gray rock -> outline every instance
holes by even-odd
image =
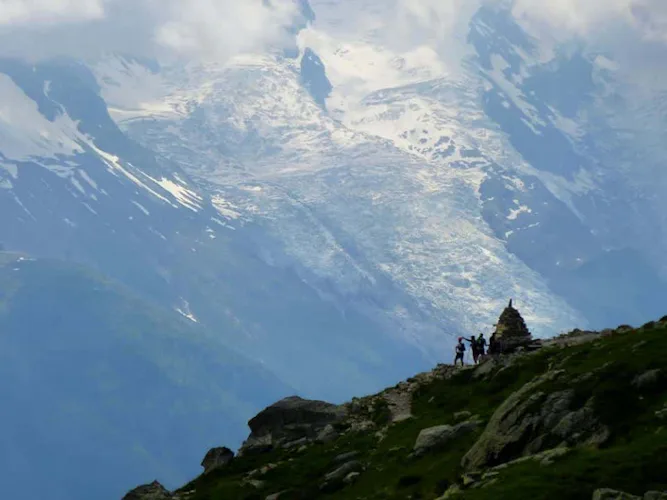
[[[265,500],[278,500],[287,492],[285,491],[281,491],[267,496]]]
[[[425,429],[421,431],[417,438],[413,448],[413,452],[415,456],[421,456],[429,452],[441,449],[453,440],[478,428],[479,423],[475,421],[467,421],[454,426],[446,425],[437,426]]]
[[[459,421],[469,419],[472,415],[473,414],[469,411],[462,411],[454,413],[454,419],[455,421]]]
[[[345,453],[344,453],[337,456],[332,460],[332,464],[336,464],[348,462],[353,459],[357,457],[360,453],[357,451],[353,451]]]
[[[358,461],[354,460],[346,463],[341,466],[333,471],[325,475],[325,482],[330,483],[340,481],[344,479],[348,475],[353,472],[361,472],[363,469],[363,465]]]
[[[350,472],[344,479],[344,483],[349,484],[351,484],[357,481],[360,476],[360,472]]]
[[[317,442],[326,443],[330,442],[338,438],[339,434],[331,424],[328,424],[317,434],[316,439]]]
[[[644,494],[643,500],[667,500],[667,491],[665,492],[654,491],[650,491]]]
[[[226,447],[219,448],[212,448],[206,455],[200,464],[204,469],[205,474],[215,469],[225,466],[233,460],[234,456],[233,451]]]
[[[254,454],[265,453],[272,450],[274,446],[274,440],[271,434],[260,436],[256,436],[250,435],[239,450],[238,455],[239,457]]]
[[[290,425],[314,425],[323,428],[328,424],[339,420],[345,416],[345,412],[343,408],[337,405],[321,401],[308,400],[295,396],[282,400],[268,407],[250,420],[248,424],[253,434],[260,435],[281,430]]]
[[[442,496],[437,498],[436,500],[445,500],[456,497],[460,496],[463,492],[459,486],[457,485],[453,485],[449,487],[449,488]]]
[[[607,428],[600,425],[595,417],[594,412],[590,404],[576,411],[566,414],[552,430],[552,434],[561,438],[568,444],[579,444],[602,445],[609,437],[609,432]]]
[[[475,368],[473,372],[473,378],[479,379],[480,378],[484,378],[491,374],[494,370],[500,366],[500,363],[498,359],[493,357],[485,357]]]
[[[634,379],[632,383],[636,388],[641,389],[645,389],[656,385],[660,381],[662,373],[660,369],[655,369],[646,372],[638,376]]]
[[[266,484],[266,482],[261,480],[252,479],[248,479],[244,481],[246,482],[245,483],[257,489],[262,489]]]
[[[542,466],[547,466],[553,464],[555,460],[564,456],[570,452],[570,449],[566,447],[562,447],[549,450],[545,451],[535,456],[539,461]]]
[[[157,481],[152,482],[154,483],[140,486],[132,490],[125,495],[122,500],[171,500],[173,497],[169,491]]]
[[[591,400],[582,408],[575,411],[569,410],[573,402],[574,393],[570,390],[561,391],[548,395],[538,390],[541,385],[560,376],[563,371],[553,371],[545,374],[528,383],[505,400],[492,416],[481,437],[463,458],[462,465],[467,471],[491,467],[523,457],[530,456],[555,447],[570,447],[582,444],[598,445],[608,439],[610,431],[595,418]]]
[[[278,467],[278,464],[270,463],[256,469],[252,470],[246,474],[246,477],[250,479],[262,476],[274,469]]]
[[[281,447],[285,449],[288,449],[297,448],[308,444],[310,441],[308,438],[304,437],[293,441],[287,442],[282,444]]]
[[[592,500],[642,500],[642,498],[637,496],[631,495],[620,491],[604,488],[606,489],[598,489],[593,493]]]
[[[342,420],[347,414],[345,407],[321,401],[308,400],[293,396],[282,400],[268,407],[251,419],[248,423],[251,430],[251,434],[239,451],[239,455],[244,455],[250,452],[264,451],[268,449],[305,438],[313,441],[328,425]]]

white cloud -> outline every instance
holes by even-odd
[[[183,54],[223,60],[239,52],[259,50],[266,46],[283,43],[286,29],[298,14],[297,0],[271,0],[271,7],[263,0],[0,0],[0,56],[13,55],[35,58],[65,55],[85,57],[113,51],[144,55]],[[634,59],[638,54],[630,49],[638,43],[667,43],[667,0],[311,0],[316,13],[336,17],[336,25],[346,25],[344,32],[347,38],[366,28],[381,36],[383,44],[399,53],[410,53],[425,46],[438,53],[446,67],[454,67],[465,53],[468,21],[483,3],[508,5],[519,22],[541,37],[565,41],[573,38],[622,52]]]
[[[32,23],[50,23],[66,21],[79,21],[102,18],[104,10],[101,0],[0,0],[0,25]]]
[[[192,53],[227,54],[256,49],[263,44],[280,41],[285,32],[283,28],[291,24],[297,12],[295,3],[288,1],[274,2],[270,8],[263,5],[261,1],[179,0],[170,0],[164,8],[168,9],[167,21],[160,25],[156,31],[157,41],[165,47],[181,52]]]
[[[273,0],[269,3],[262,0],[0,0],[0,55],[20,56],[39,58],[62,55],[85,57],[113,51],[132,53],[136,55],[183,54],[224,59],[242,51],[258,49],[267,45],[282,43],[286,28],[291,24],[299,13],[294,0]]]

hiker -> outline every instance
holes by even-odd
[[[495,337],[495,333],[493,334],[492,334],[489,340],[489,345],[488,354],[493,354],[491,355],[499,354],[500,347]]]
[[[479,354],[479,350],[477,340],[475,336],[471,336],[468,340],[468,338],[463,339],[470,343],[472,354],[474,364],[478,363]]]
[[[466,349],[464,344],[463,343],[463,337],[459,337],[458,342],[456,346],[456,355],[454,363],[455,367],[459,359],[461,361],[461,365],[464,366],[464,354]]]
[[[477,339],[477,343],[478,355],[480,359],[484,357],[486,354],[486,350],[487,342],[485,338],[483,333],[480,333]]]

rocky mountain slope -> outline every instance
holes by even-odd
[[[542,343],[542,348],[532,352],[490,357],[479,365],[459,368],[444,364],[375,395],[355,399],[341,406],[291,397],[266,408],[248,423],[252,432],[235,458],[228,448],[212,449],[203,463],[204,474],[172,494],[156,482],[130,492],[124,500],[311,499],[507,499],[524,498],[590,500],[667,499],[665,420],[667,416],[667,389],[664,357],[667,352],[667,317],[637,329],[626,326],[600,332],[576,331]]]

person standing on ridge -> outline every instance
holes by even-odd
[[[479,358],[483,358],[485,356],[486,352],[487,341],[486,340],[483,333],[480,333],[477,339],[477,344],[478,354]]]
[[[469,338],[463,338],[470,343],[472,354],[473,359],[473,363],[476,364],[478,363],[479,354],[479,350],[477,342],[477,340],[474,335]]]
[[[457,361],[461,360],[461,365],[464,366],[464,354],[466,349],[464,344],[463,343],[463,337],[459,337],[458,342],[456,346],[456,358],[455,356],[454,366],[456,366],[457,362]]]

